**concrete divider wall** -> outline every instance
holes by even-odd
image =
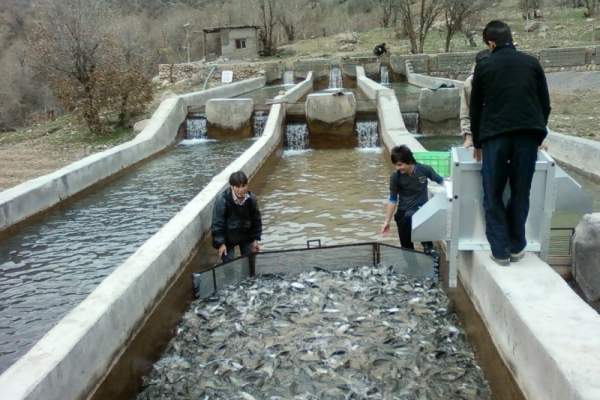
[[[218,175],[189,203],[158,232],[147,241],[95,289],[87,298],[68,314],[27,353],[0,376],[0,391],[3,400],[31,399],[56,400],[84,398],[108,369],[116,356],[136,330],[146,314],[189,257],[200,239],[210,228],[213,203],[216,196],[227,187],[229,175],[234,171],[243,170],[250,176],[254,175],[260,167],[281,144],[286,105],[276,103],[271,109],[263,135],[245,152]]]
[[[62,201],[138,162],[166,148],[174,142],[180,125],[186,119],[188,105],[203,105],[210,98],[238,95],[265,86],[265,78],[254,78],[201,92],[174,97],[163,101],[142,132],[132,140],[110,149],[86,157],[49,174],[23,183],[0,193],[0,232],[15,224],[56,205]]]
[[[600,400],[600,357],[600,335],[600,315],[579,298],[564,280],[545,263],[533,254],[527,254],[523,260],[508,267],[500,267],[490,259],[489,252],[475,251],[462,257],[459,269],[459,279],[485,324],[498,350],[526,398],[545,400]]]
[[[456,80],[415,73],[414,67],[411,61],[407,60],[406,62],[405,70],[408,83],[418,87],[432,89],[440,88],[439,87],[444,84],[448,86],[453,86],[461,89],[464,85],[463,81]]]
[[[358,65],[356,68],[357,82],[358,87],[371,99],[375,99],[377,103],[377,110],[379,122],[379,129],[382,140],[387,150],[390,151],[394,146],[405,144],[413,151],[425,151],[425,149],[406,128],[397,98],[394,91],[366,77],[364,69]]]
[[[312,71],[309,71],[305,79],[286,92],[282,97],[283,101],[287,103],[295,103],[299,101],[305,95],[313,90],[313,86],[314,80]]]
[[[600,182],[600,142],[598,141],[562,134],[556,132],[550,131],[544,142],[548,146],[548,150],[553,157],[558,161],[565,164],[583,174],[595,180]]]
[[[235,83],[214,88],[202,91],[185,94],[179,96],[183,102],[183,107],[191,107],[189,106],[199,107],[204,106],[209,99],[228,97],[232,97],[258,89],[266,85],[266,77],[258,77],[249,79]]]

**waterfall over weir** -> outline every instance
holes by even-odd
[[[294,83],[294,71],[285,71],[283,75],[283,84],[286,85],[293,85]]]
[[[307,124],[304,122],[287,122],[286,129],[284,141],[284,145],[286,150],[304,150],[308,149],[309,145],[309,133]]]
[[[253,133],[254,137],[258,137],[262,136],[268,117],[268,113],[264,111],[255,111],[254,115],[253,116]]]
[[[329,77],[329,84],[328,88],[331,89],[340,89],[343,87],[342,78],[342,74],[340,68],[336,67],[331,67]]]
[[[375,148],[379,147],[378,121],[357,121],[355,128],[358,140],[358,148]]]
[[[286,126],[284,145],[286,150],[305,150],[309,148],[309,132],[307,124],[304,122],[288,122]],[[379,148],[378,120],[369,120],[367,121],[357,121],[355,127],[355,132],[357,136],[358,148],[365,149]]]
[[[207,122],[206,118],[188,118],[186,121],[186,139],[207,139]]]
[[[386,87],[391,87],[391,84],[389,78],[389,72],[386,65],[381,65],[380,68],[380,84]]]

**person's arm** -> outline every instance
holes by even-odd
[[[550,98],[546,77],[541,65],[538,64],[537,67],[538,71],[537,76],[538,97],[541,105],[544,118],[545,125],[547,125],[549,117],[551,111]]]
[[[390,178],[390,195],[388,201],[386,205],[384,221],[380,230],[380,234],[385,234],[389,232],[391,220],[395,212],[398,199],[398,189],[397,184],[395,178],[395,173]]]
[[[226,224],[225,217],[225,202],[223,196],[219,195],[215,201],[213,209],[213,213],[211,226],[211,230],[213,245],[214,248],[218,249],[220,257],[227,254],[225,242],[225,228]]]
[[[444,183],[444,178],[438,174],[437,173],[431,166],[426,166],[425,171],[427,178],[441,185],[445,184]]]
[[[472,83],[470,99],[469,104],[470,126],[474,146],[477,150],[481,148],[480,137],[480,123],[483,106],[483,91],[481,79],[481,69],[480,65],[476,65],[474,73]]]
[[[469,105],[471,86],[472,76],[471,76],[465,80],[464,85],[460,93],[460,123],[461,133],[464,141],[463,146],[468,147],[472,145],[471,128],[470,126],[471,122],[469,112]]]

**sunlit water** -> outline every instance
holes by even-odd
[[[42,220],[24,227],[11,237],[0,242],[0,371],[4,370],[47,332],[58,320],[79,303],[109,274],[172,217],[206,185],[215,174],[219,172],[253,143],[250,139],[240,142],[219,142],[194,139],[160,157],[150,161],[68,206],[53,211]]]
[[[352,149],[340,149],[338,150],[316,150],[285,152],[283,157],[267,177],[265,184],[259,191],[259,201],[263,215],[264,234],[263,243],[265,249],[300,248],[305,247],[307,240],[320,239],[323,245],[384,240],[389,243],[399,244],[395,228],[383,239],[378,232],[384,217],[384,207],[388,196],[389,176],[392,171],[391,165],[381,151]]]

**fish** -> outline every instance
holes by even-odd
[[[292,275],[274,274],[249,278],[219,290],[209,298],[195,300],[184,314],[163,354],[143,380],[137,400],[174,399],[298,399],[443,399],[458,398],[484,400],[491,398],[491,391],[457,318],[451,311],[448,298],[429,278],[418,280],[401,274],[398,269],[387,266],[349,266],[343,270],[312,269],[302,268],[303,272]]]

